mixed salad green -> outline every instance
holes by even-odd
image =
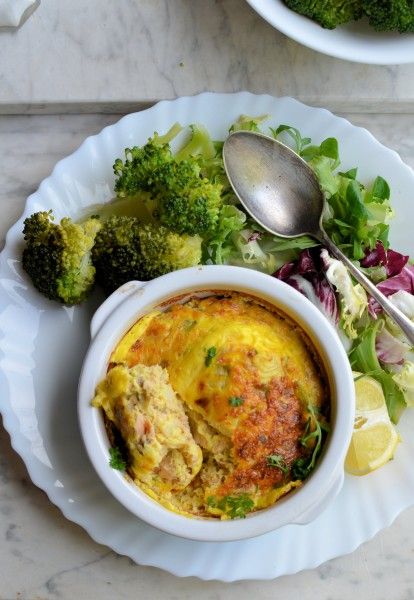
[[[226,177],[222,157],[223,141],[213,141],[204,126],[194,125],[184,129],[176,123],[164,136],[156,134],[143,146],[126,149],[124,158],[114,162],[116,199],[107,204],[93,207],[93,211],[75,223],[67,218],[56,224],[50,211],[38,212],[26,219],[24,229],[26,243],[22,263],[37,289],[49,298],[73,305],[86,299],[96,281],[108,293],[131,279],[147,280],[177,269],[200,264],[232,264],[263,271],[291,285],[316,305],[337,329],[348,351],[353,370],[371,375],[379,381],[384,391],[391,420],[397,422],[403,409],[414,404],[414,356],[411,348],[401,331],[351,277],[346,269],[312,238],[305,236],[294,239],[283,239],[266,232],[242,209]],[[388,240],[389,223],[393,215],[388,184],[380,175],[367,187],[357,180],[357,168],[344,172],[340,170],[338,143],[335,138],[328,138],[316,146],[291,125],[263,128],[266,118],[241,116],[228,131],[247,130],[264,132],[287,144],[309,164],[316,174],[327,200],[324,224],[326,231],[347,256],[362,268],[384,294],[410,318],[414,320],[414,269],[407,257],[390,248]]]

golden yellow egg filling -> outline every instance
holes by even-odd
[[[99,384],[92,404],[104,410],[111,440],[119,446],[126,461],[128,476],[156,501],[173,511],[196,517],[227,518],[243,517],[249,512],[270,506],[293,488],[298,487],[311,471],[322,446],[329,416],[328,390],[320,361],[309,340],[300,327],[271,307],[247,295],[233,293],[192,299],[150,313],[142,318],[126,333],[112,354],[106,379]]]

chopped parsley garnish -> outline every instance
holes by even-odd
[[[247,513],[251,512],[254,507],[254,502],[247,494],[233,495],[229,495],[217,500],[211,495],[207,500],[208,506],[219,509],[232,519],[239,518],[245,518]]]
[[[302,457],[295,460],[292,464],[292,475],[293,479],[298,480],[303,480],[309,475],[310,471],[309,465],[311,457]]]
[[[122,471],[125,470],[126,466],[126,461],[125,461],[119,448],[117,447],[111,447],[109,450],[110,457],[109,464],[112,468],[118,470]]]
[[[277,454],[273,454],[266,457],[266,462],[267,466],[277,468],[281,470],[283,474],[287,474],[289,472],[289,468],[285,460],[282,456]]]
[[[297,458],[292,465],[292,476],[296,479],[305,479],[315,467],[317,459],[321,450],[324,433],[329,432],[329,427],[326,423],[319,421],[317,416],[318,408],[308,402],[307,409],[310,414],[307,420],[304,433],[299,439],[299,443],[305,448],[309,448],[309,442],[315,440],[312,452],[309,456]]]
[[[237,407],[241,406],[244,402],[244,400],[242,397],[234,396],[233,396],[228,399],[229,404],[233,407]]]
[[[216,356],[217,352],[216,348],[213,346],[207,350],[205,360],[205,366],[210,366],[213,359]]]

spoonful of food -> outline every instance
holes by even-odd
[[[241,203],[250,215],[267,231],[281,237],[292,238],[304,235],[312,236],[325,246],[334,257],[344,263],[354,277],[400,327],[412,345],[414,345],[414,324],[378,290],[374,284],[364,275],[332,241],[324,230],[322,222],[326,201],[315,174],[306,162],[291,149],[273,138],[253,132],[239,131],[230,135],[224,143],[223,152],[224,166],[230,182]]]

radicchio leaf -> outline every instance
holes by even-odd
[[[259,232],[254,232],[249,236],[248,241],[249,242],[250,242],[262,239],[261,238],[261,233]]]
[[[384,281],[379,283],[377,286],[384,295],[388,296],[398,291],[403,290],[411,294],[414,294],[414,266],[410,265],[404,266],[399,274],[389,278]]]
[[[412,295],[414,294],[414,265],[405,265],[399,274],[389,278],[377,284],[377,288],[387,297],[400,291],[404,291]],[[369,311],[372,316],[375,316],[381,313],[382,309],[372,297],[369,300]]]
[[[309,299],[328,319],[333,325],[337,325],[339,320],[339,312],[338,305],[335,293],[325,275],[320,256],[321,248],[303,249],[297,261],[285,264],[273,274],[274,276],[290,285]]]
[[[384,266],[388,278],[399,274],[407,262],[409,257],[391,249],[385,250],[385,249],[381,241],[377,241],[376,247],[372,250],[368,251],[365,257],[361,261],[361,267],[367,267]]]
[[[384,326],[381,331],[377,334],[375,343],[376,351],[378,358],[382,363],[391,364],[403,364],[405,358],[410,348],[410,346],[391,334]]]

